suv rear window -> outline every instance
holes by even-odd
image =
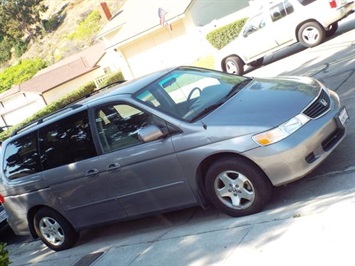
[[[308,6],[307,5],[316,1],[318,0],[296,0],[304,6]]]
[[[36,132],[31,132],[33,133],[28,134],[13,141],[7,145],[5,153],[4,170],[6,177],[10,179],[14,179],[18,178],[41,171],[39,156],[37,149],[37,141]]]
[[[273,22],[274,22],[294,12],[294,9],[290,2],[286,0],[270,8],[270,14]]]

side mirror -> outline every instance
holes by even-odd
[[[138,136],[140,140],[144,142],[148,142],[153,141],[165,136],[166,134],[163,133],[163,132],[158,126],[154,125],[150,125],[143,128],[138,131]]]

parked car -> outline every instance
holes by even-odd
[[[244,74],[244,65],[250,65],[254,67],[258,67],[262,65],[264,56],[277,51],[293,44],[299,42],[306,47],[313,47],[323,42],[326,36],[329,36],[335,33],[338,27],[338,21],[346,17],[354,11],[354,0],[277,0],[268,2],[255,12],[246,22],[239,36],[220,51],[217,56],[216,60],[217,68],[227,72],[239,75]]]
[[[315,79],[303,77],[249,78],[216,71],[192,67],[180,67],[157,72],[111,88],[39,120],[15,132],[12,137],[4,141],[0,156],[1,170],[0,197],[8,215],[8,222],[16,234],[37,236],[52,250],[61,250],[72,247],[78,239],[81,230],[95,226],[188,207],[214,205],[223,212],[232,216],[248,215],[261,211],[269,200],[273,186],[279,186],[299,179],[317,167],[345,137],[348,114],[336,93]]]

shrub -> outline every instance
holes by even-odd
[[[10,41],[5,37],[4,39],[3,37],[1,41],[0,39],[0,63],[3,63],[11,59],[11,54],[12,42]]]
[[[70,40],[82,41],[92,43],[96,33],[100,30],[101,27],[100,22],[101,16],[99,12],[100,11],[93,11],[82,21],[79,24],[75,32],[72,33],[66,36]]]
[[[113,74],[108,76],[100,85],[100,88],[104,87],[108,85],[119,81],[123,81],[124,79],[124,78],[121,72],[117,72]]]
[[[239,34],[246,21],[246,18],[243,18],[227,25],[214,30],[207,34],[206,38],[210,43],[213,46],[218,49],[221,49],[231,41],[236,38]]]
[[[15,40],[14,47],[16,57],[20,57],[24,54],[27,49],[27,42],[20,40],[16,41]]]
[[[0,243],[0,265],[2,266],[6,266],[10,265],[11,261],[10,263],[8,251],[6,249],[6,243]]]
[[[46,63],[41,59],[39,58],[35,58],[37,59],[27,59],[20,61],[17,65],[6,68],[3,72],[0,73],[0,93],[9,89],[15,84],[19,84],[23,82],[32,78],[39,70],[44,68],[45,66],[46,68]]]
[[[57,14],[56,14],[47,20],[46,19],[42,20],[42,24],[45,31],[48,32],[52,32],[56,30],[61,24],[64,18],[64,16],[61,16]]]

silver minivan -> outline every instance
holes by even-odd
[[[81,230],[95,226],[193,206],[207,206],[211,203],[223,212],[232,216],[248,215],[261,211],[269,200],[273,186],[279,186],[301,178],[318,166],[338,145],[345,137],[348,115],[337,94],[315,79],[303,77],[249,78],[211,70],[191,67],[179,67],[157,72],[108,89],[32,123],[14,132],[13,136],[4,141],[0,156],[0,199],[8,216],[7,221],[16,234],[37,236],[50,248],[57,251],[72,247],[78,239]]]

